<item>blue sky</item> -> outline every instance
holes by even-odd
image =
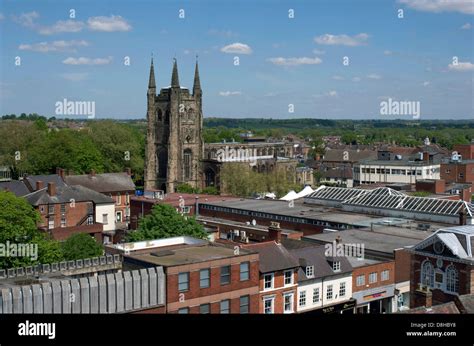
[[[0,114],[35,112],[53,117],[56,102],[66,99],[74,101],[95,101],[97,118],[144,118],[146,113],[146,91],[151,53],[154,53],[157,87],[169,87],[173,57],[177,57],[181,86],[192,87],[195,57],[199,54],[204,116],[243,117],[360,119],[375,118],[386,119],[407,118],[411,116],[380,115],[380,103],[386,99],[420,102],[421,119],[472,119],[474,115],[473,92],[474,60],[473,54],[474,6],[472,0],[392,0],[220,1],[83,0],[75,1],[18,1],[0,0],[1,51],[0,72]],[[130,57],[130,66],[124,64],[124,57]],[[343,57],[349,57],[349,65],[343,65]],[[21,65],[15,66],[16,57],[21,57]],[[294,18],[289,18],[289,9],[294,9]],[[234,65],[234,57],[239,57],[239,66]],[[179,17],[180,9],[184,9],[184,18]],[[403,10],[403,18],[399,18],[399,10]],[[453,64],[453,57],[457,57],[458,64]],[[76,18],[70,18],[72,8]],[[295,111],[290,113],[290,103]]]

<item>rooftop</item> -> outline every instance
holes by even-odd
[[[90,189],[103,193],[109,192],[126,191],[135,191],[135,185],[133,181],[129,175],[124,172],[119,173],[110,173],[96,174],[78,175],[74,175],[66,176],[65,179],[66,183],[70,185],[81,185]]]
[[[72,199],[76,202],[92,201],[97,204],[107,204],[114,203],[112,198],[80,185],[70,186],[66,185],[56,187],[56,192],[53,196],[48,194],[48,189],[46,188],[41,189],[24,196],[29,203],[34,206],[45,204],[49,204],[70,203]]]
[[[297,259],[293,257],[287,249],[281,244],[274,241],[270,241],[266,242],[258,243],[255,244],[243,245],[242,248],[254,251],[259,253],[259,269],[261,273],[265,273],[278,271],[282,270],[295,268],[299,267],[299,263]]]

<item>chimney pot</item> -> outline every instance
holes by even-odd
[[[44,188],[44,184],[43,181],[36,181],[36,190],[40,190]]]
[[[268,237],[270,241],[274,241],[279,244],[280,242],[281,244],[281,232],[280,225],[278,222],[274,222],[272,221],[268,229]]]
[[[51,182],[47,184],[49,185],[48,186],[47,191],[50,196],[55,196],[56,194],[56,187],[55,183]]]

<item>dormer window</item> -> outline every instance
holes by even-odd
[[[314,277],[314,266],[307,266],[306,269],[306,275],[309,279],[310,278]]]
[[[333,271],[335,272],[339,272],[341,269],[340,265],[340,261],[334,261],[332,264]]]

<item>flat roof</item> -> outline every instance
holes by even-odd
[[[377,231],[364,230],[360,229],[352,229],[343,231],[319,234],[304,236],[303,239],[320,243],[330,243],[337,240],[335,239],[340,235],[342,244],[363,244],[365,248],[370,250],[392,254],[394,250],[407,247],[411,247],[420,242],[420,239],[410,237],[406,237],[395,234],[382,233]]]
[[[234,249],[226,246],[208,243],[204,245],[182,246],[184,247],[173,247],[173,249],[157,249],[148,253],[141,253],[127,255],[123,256],[130,258],[149,263],[166,267],[171,266],[190,264],[235,257]],[[252,254],[255,252],[243,249],[240,249],[239,255],[245,255]]]
[[[248,229],[253,229],[257,231],[263,231],[267,232],[268,230],[268,226],[256,224],[256,225],[251,224],[247,224],[243,222],[240,222],[226,219],[211,217],[207,217],[199,215],[196,219],[199,221],[203,222],[205,224],[206,222],[223,224],[228,225],[242,227],[244,227]],[[289,229],[281,228],[282,235],[283,234],[290,234],[301,233],[303,232]]]

